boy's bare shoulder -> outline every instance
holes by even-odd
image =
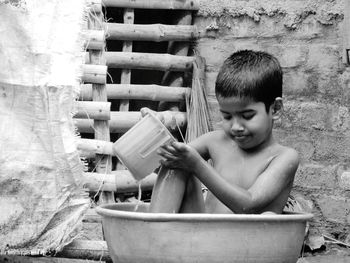
[[[282,160],[291,164],[293,164],[297,166],[299,165],[300,158],[299,157],[299,153],[294,149],[290,147],[277,144],[276,147],[276,156],[279,161]]]
[[[220,130],[213,130],[215,131],[211,131],[199,137],[199,141],[208,146],[208,147],[224,143],[225,142],[229,139],[228,138],[224,131]]]
[[[225,134],[223,131],[219,130],[215,130],[204,134],[194,140],[195,141],[190,142],[190,145],[194,148],[203,156],[207,155],[211,148],[220,147],[221,144],[222,146],[225,139]]]
[[[224,131],[220,130],[213,130],[215,131],[211,131],[201,136],[202,137],[206,139],[219,140],[223,140],[228,137],[227,136]]]
[[[295,158],[299,158],[299,155],[297,151],[293,148],[286,146],[278,144],[279,149],[280,147],[281,154],[283,154],[290,155],[290,156]]]

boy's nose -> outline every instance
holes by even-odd
[[[231,130],[234,132],[240,132],[244,130],[244,128],[240,122],[235,118],[234,117],[232,121]]]

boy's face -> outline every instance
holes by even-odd
[[[247,99],[236,97],[232,97],[226,98],[218,97],[219,108],[224,120],[222,123],[223,129],[230,138],[235,141],[240,148],[246,150],[252,149],[266,142],[268,142],[271,137],[273,124],[272,106],[267,113],[264,102],[257,102]]]

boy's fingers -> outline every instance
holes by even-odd
[[[165,121],[164,116],[163,114],[152,110],[146,107],[144,107],[140,109],[141,116],[144,117],[148,114],[150,114],[150,113],[157,117],[163,124]]]
[[[162,157],[168,160],[177,160],[178,158],[178,156],[176,156],[176,152],[172,152],[168,150],[165,150],[164,148],[162,149],[158,149],[157,153]]]
[[[180,166],[179,166],[177,162],[173,161],[164,160],[160,160],[160,164],[165,167],[172,169],[178,169],[182,167]]]
[[[167,160],[162,159],[161,161],[160,159],[160,163],[161,165],[166,167],[169,168],[173,167],[172,162]]]
[[[156,117],[164,124],[165,121],[164,116],[163,114],[158,112],[154,112]]]
[[[179,142],[172,142],[171,145],[172,146],[176,149],[175,150],[179,151],[181,152],[186,151],[186,144]]]
[[[144,107],[140,109],[141,116],[144,117],[148,114],[151,113],[155,113],[155,112],[147,107]]]
[[[160,148],[164,150],[165,151],[169,152],[173,154],[176,154],[177,150],[171,145],[167,144],[160,147]]]

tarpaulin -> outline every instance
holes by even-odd
[[[17,254],[45,254],[59,250],[78,235],[82,217],[89,205],[89,200],[79,181],[84,170],[84,166],[79,157],[77,150],[77,137],[72,117],[74,110],[74,102],[78,94],[81,68],[83,61],[83,27],[86,14],[86,0],[44,0],[8,1],[0,0],[0,206],[0,253]]]

